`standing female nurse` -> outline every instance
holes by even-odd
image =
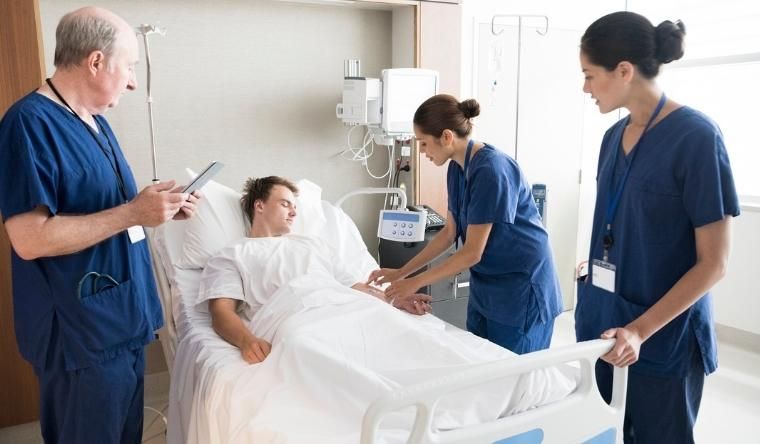
[[[469,138],[472,128],[471,119],[479,115],[479,104],[472,99],[461,102],[449,95],[437,95],[424,102],[417,110],[414,117],[414,128],[421,152],[439,167],[449,160],[447,181],[449,210],[446,225],[424,249],[401,268],[375,270],[369,279],[378,283],[392,282],[385,294],[392,299],[412,294],[418,289],[470,267],[471,279],[467,318],[467,330],[519,354],[549,348],[555,317],[561,312],[561,297],[547,234],[543,227],[527,181],[515,161],[493,147]],[[427,264],[445,251],[458,239],[464,243],[458,251],[439,265],[411,278],[403,279]]]
[[[729,253],[731,219],[739,214],[739,205],[723,138],[718,126],[702,113],[668,99],[654,81],[660,66],[683,56],[684,24],[666,21],[655,27],[645,18],[632,12],[618,12],[600,18],[587,29],[581,40],[580,65],[585,76],[584,91],[593,97],[603,114],[624,107],[631,114],[614,124],[603,137],[598,166],[596,203],[590,253],[591,275],[580,287],[576,312],[576,332],[579,342],[600,337],[617,339],[614,347],[597,366],[598,388],[609,401],[611,366],[630,366],[624,434],[626,443],[693,443],[693,429],[701,399],[704,376],[717,369],[716,344],[712,316],[712,299],[708,291],[724,275]]]

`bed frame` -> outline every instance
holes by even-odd
[[[519,358],[485,364],[459,374],[396,390],[377,400],[369,406],[363,420],[361,444],[371,444],[377,442],[378,428],[384,416],[389,413],[409,407],[416,408],[416,418],[409,437],[409,443],[496,443],[500,444],[569,443],[606,444],[622,443],[622,431],[627,382],[627,368],[615,368],[612,399],[609,405],[602,399],[596,386],[594,367],[598,358],[610,350],[615,341],[600,339],[526,354]],[[454,430],[436,431],[431,429],[433,415],[438,399],[451,393],[533,370],[571,362],[580,362],[581,379],[575,391],[563,400],[521,413],[501,418],[491,422]]]
[[[524,355],[517,359],[493,362],[463,371],[458,374],[399,389],[378,399],[368,407],[362,423],[361,444],[372,444],[378,442],[379,426],[385,416],[394,411],[411,407],[416,409],[415,421],[407,442],[416,444],[439,443],[483,443],[506,444],[570,443],[601,444],[621,443],[627,382],[627,368],[614,368],[612,403],[605,403],[597,390],[594,368],[597,359],[611,349],[615,340],[595,340],[554,349],[544,350]],[[572,362],[580,363],[581,379],[575,391],[563,400],[524,412],[485,423],[452,430],[433,430],[431,426],[434,412],[439,399],[448,394],[533,370]],[[169,263],[154,238],[168,235],[160,228],[148,232],[154,271],[164,313],[173,313],[173,290],[164,268]],[[166,322],[159,335],[170,371],[173,365],[178,338],[173,316],[165,316]],[[339,207],[348,197],[360,194],[395,193],[405,200],[404,190],[372,188],[353,191],[338,201]]]

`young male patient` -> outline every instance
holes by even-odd
[[[199,304],[207,300],[214,330],[223,338],[240,349],[243,359],[249,363],[260,363],[270,354],[271,343],[254,335],[241,316],[251,320],[259,309],[272,299],[281,287],[291,284],[300,277],[310,277],[310,283],[324,279],[327,286],[341,284],[390,303],[395,307],[420,316],[430,310],[430,295],[416,294],[402,300],[386,301],[384,291],[363,283],[366,278],[351,270],[350,265],[341,262],[328,245],[316,238],[289,234],[297,212],[295,197],[298,191],[294,184],[281,177],[271,176],[256,179],[251,178],[245,183],[241,204],[243,211],[251,220],[251,228],[247,238],[231,245],[210,259],[205,267],[201,284]],[[282,266],[282,261],[272,259],[286,257],[287,268]]]

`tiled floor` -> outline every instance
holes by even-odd
[[[702,404],[696,428],[696,442],[702,444],[725,443],[760,444],[760,434],[757,430],[757,422],[760,417],[760,354],[751,352],[725,342],[720,342],[720,368],[706,380]],[[168,401],[168,374],[160,373],[146,377],[146,405],[165,412]],[[0,429],[0,444],[33,444],[42,443],[39,433],[38,422]],[[164,422],[153,412],[146,409],[144,442],[150,444],[165,444]],[[552,346],[574,343],[574,334],[572,312],[561,314],[556,323]]]

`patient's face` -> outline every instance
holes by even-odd
[[[297,214],[296,209],[295,197],[292,191],[283,185],[275,185],[272,189],[269,197],[267,201],[262,203],[255,211],[257,211],[254,220],[258,219],[267,226],[268,230],[273,236],[277,236],[289,233],[294,220]]]

